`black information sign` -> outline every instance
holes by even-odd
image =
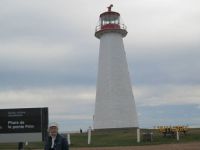
[[[43,132],[44,128],[45,130],[47,129],[48,121],[48,108],[23,108],[21,109],[0,109],[0,134],[5,133],[28,133]]]

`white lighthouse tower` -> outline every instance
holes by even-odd
[[[96,99],[95,105],[94,124],[94,129],[124,128],[131,128],[138,127],[138,122],[135,103],[133,94],[132,89],[125,52],[123,43],[123,39],[127,34],[126,26],[120,22],[120,14],[111,10],[113,5],[110,5],[107,11],[101,14],[100,15],[99,25],[96,28],[95,35],[100,41],[99,55],[98,74],[97,80]]]

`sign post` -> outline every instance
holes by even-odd
[[[23,142],[19,142],[18,145],[18,150],[24,150],[24,143]]]

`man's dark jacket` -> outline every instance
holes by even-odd
[[[68,142],[67,141],[64,137],[59,134],[58,133],[54,142],[54,146],[53,150],[69,150]],[[51,136],[50,138],[49,136],[45,144],[45,149],[43,150],[51,150],[52,140]]]

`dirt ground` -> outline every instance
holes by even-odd
[[[200,150],[200,142],[194,142],[194,143],[178,144],[167,144],[159,145],[143,146],[135,146],[127,147],[129,146],[125,147],[111,147],[107,148],[109,147],[97,148],[70,148],[70,150]]]

